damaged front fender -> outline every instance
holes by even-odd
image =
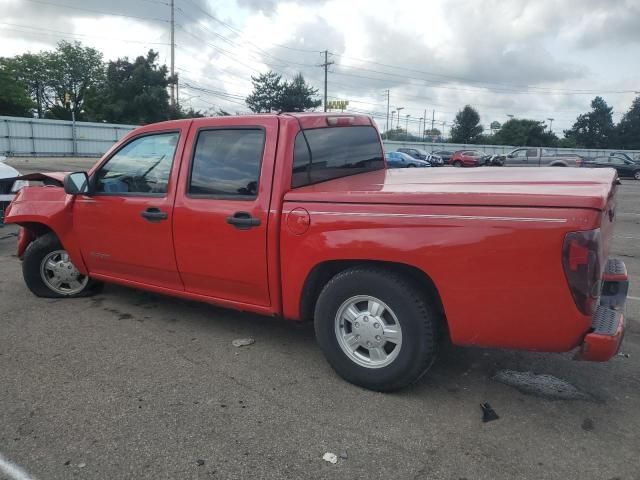
[[[22,188],[17,194],[5,213],[5,223],[17,224],[24,228],[18,243],[18,255],[21,259],[27,247],[36,237],[48,231],[55,233],[68,253],[73,263],[81,273],[87,276],[88,272],[81,253],[78,239],[73,229],[73,211],[74,197],[66,194],[62,188],[55,186],[32,186]],[[39,175],[56,180],[55,174],[31,174],[21,177],[30,180],[42,180],[34,176]],[[65,174],[60,174],[63,180]]]

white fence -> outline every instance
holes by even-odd
[[[11,156],[58,156],[99,157],[136,126],[132,125],[64,121],[57,120],[24,118],[0,116],[0,154]],[[507,153],[517,146],[491,145],[472,145],[445,143],[430,143],[391,141],[384,141],[386,150],[394,150],[401,147],[411,147],[423,149],[429,152],[441,150],[454,151],[464,149],[475,149],[490,153]],[[573,153],[586,156],[605,155],[615,150],[599,150],[550,148],[557,153]],[[628,151],[632,156],[640,153],[640,151]]]
[[[100,156],[136,126],[132,125],[119,125],[113,124],[24,118],[0,116],[0,154],[11,156]]]

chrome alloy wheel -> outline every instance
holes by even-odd
[[[65,250],[55,250],[46,255],[42,260],[40,269],[41,277],[46,286],[56,293],[63,295],[73,295],[82,291],[86,286],[90,278],[81,274],[76,268],[71,261],[68,254]]]
[[[366,295],[359,295],[347,299],[339,308],[335,318],[335,335],[342,350],[350,359],[359,365],[368,368],[382,368],[392,363],[399,354],[402,344],[402,331],[401,326],[394,312],[382,301],[374,297]]]

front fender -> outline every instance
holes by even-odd
[[[25,230],[20,235],[18,243],[18,256],[22,257],[27,247],[42,230],[49,230],[56,234],[76,267],[82,273],[86,275],[88,271],[84,262],[77,237],[73,229],[73,209],[74,197],[65,193],[63,189],[58,187],[49,186],[47,187],[26,187],[20,190],[8,208],[5,215],[5,223],[11,223],[21,225]]]

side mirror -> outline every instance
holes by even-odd
[[[514,158],[512,154],[509,154],[505,157],[510,159]]]
[[[66,175],[63,182],[64,186],[65,193],[72,195],[85,194],[89,194],[89,178],[86,172],[74,172]]]

